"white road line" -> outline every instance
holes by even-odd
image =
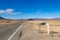
[[[22,25],[18,27],[14,33],[7,39],[10,40],[11,40],[16,33],[18,31],[20,31],[18,30],[22,28],[24,23]]]

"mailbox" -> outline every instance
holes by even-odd
[[[46,23],[40,23],[40,25],[46,25]]]

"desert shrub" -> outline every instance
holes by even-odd
[[[7,21],[7,23],[10,23],[10,21]]]
[[[50,35],[53,37],[55,35]]]
[[[51,31],[50,34],[55,34],[59,32]]]
[[[22,35],[22,30],[19,35],[20,38]]]
[[[57,36],[60,37],[60,35]]]

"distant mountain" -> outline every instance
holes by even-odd
[[[15,19],[18,20],[60,20],[60,18],[49,18],[51,19],[43,18],[32,18],[28,19]],[[6,20],[14,20],[12,19],[8,19],[0,16],[0,20],[3,20],[1,19]]]
[[[55,19],[60,20],[60,18],[53,18],[53,19],[57,20]]]
[[[6,18],[0,17],[0,19],[4,19]]]
[[[0,17],[0,20],[10,20],[12,19],[7,19],[3,17]]]
[[[51,19],[43,18],[33,18],[29,19],[26,20],[60,20],[60,18],[49,18]]]

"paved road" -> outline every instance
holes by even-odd
[[[1,24],[0,27],[0,40],[4,40],[5,38],[9,38],[9,37],[20,25],[24,22],[22,21],[19,22],[10,24]]]

